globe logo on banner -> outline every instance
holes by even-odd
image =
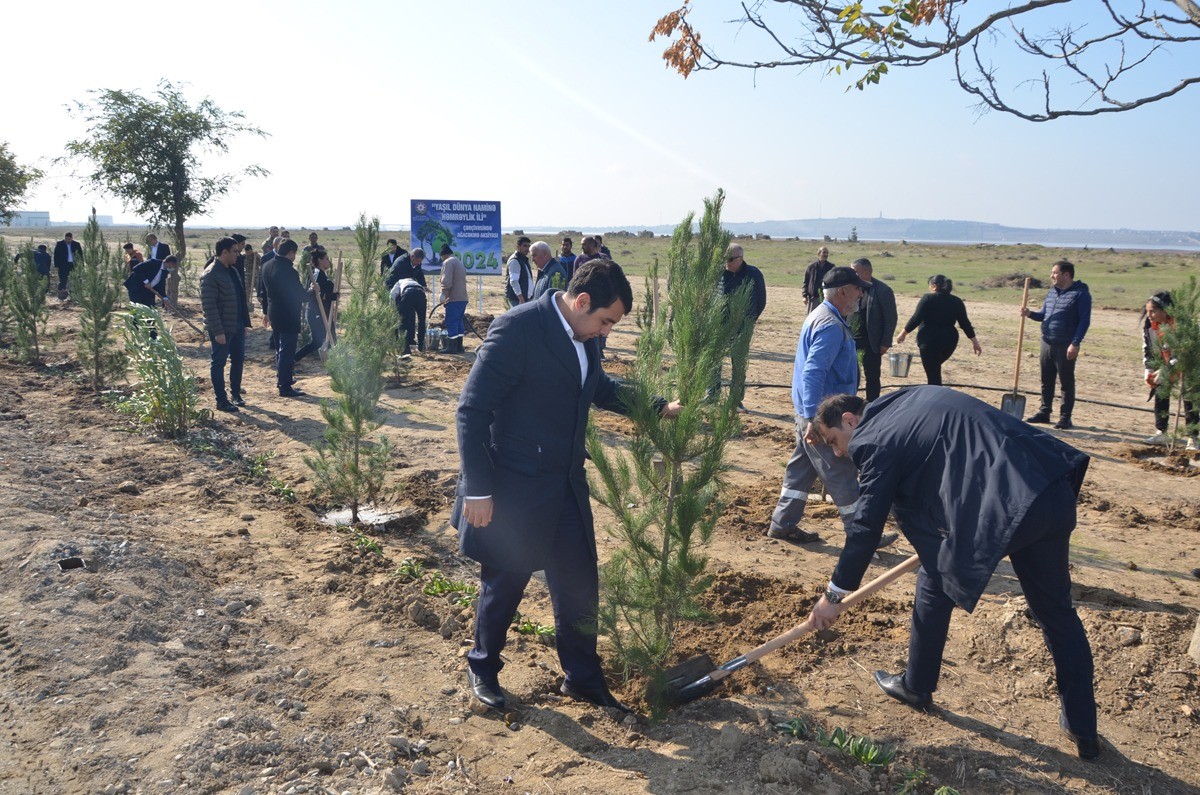
[[[463,265],[468,275],[500,275],[503,268],[503,254],[500,215],[500,202],[473,200],[411,200],[411,248],[419,247],[426,251],[434,266],[437,262],[436,255],[447,245]]]

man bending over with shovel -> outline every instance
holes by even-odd
[[[1053,658],[1061,704],[1060,725],[1075,742],[1079,757],[1090,760],[1099,754],[1090,642],[1072,603],[1068,556],[1070,536],[1076,524],[1076,500],[1090,459],[1084,453],[970,396],[940,386],[920,386],[885,395],[867,406],[857,395],[835,395],[821,402],[815,418],[819,435],[839,456],[850,458],[858,469],[861,496],[828,589],[812,610],[811,619],[818,629],[827,628],[840,615],[842,597],[859,586],[891,511],[922,562],[917,581],[907,670],[894,675],[876,670],[875,680],[887,695],[918,709],[930,706],[937,684],[953,606],[972,612],[1001,558],[1008,556]]]

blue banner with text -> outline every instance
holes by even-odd
[[[448,245],[456,257],[463,263],[468,275],[501,274],[503,266],[503,256],[499,201],[429,200],[411,200],[411,247],[420,247],[426,252],[425,269],[434,270],[440,268],[438,254],[444,245]]]

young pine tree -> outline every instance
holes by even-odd
[[[751,297],[747,289],[726,298],[719,289],[730,235],[719,226],[724,193],[706,201],[698,235],[693,233],[691,214],[676,228],[668,258],[668,287],[657,313],[638,339],[636,361],[628,398],[634,430],[627,455],[605,449],[593,427],[589,429],[588,449],[598,471],[592,494],[613,512],[617,526],[611,530],[622,544],[601,571],[602,597],[597,629],[609,638],[623,673],[660,677],[664,664],[670,659],[680,622],[704,617],[696,599],[711,584],[704,572],[708,560],[699,550],[708,542],[722,506],[719,494],[726,442],[741,429],[737,411],[744,389],[744,366],[750,338],[743,326]],[[723,397],[709,395],[713,376],[732,347],[736,350],[733,386]],[[655,395],[675,395],[685,408],[675,420],[660,419]]]
[[[306,457],[305,461],[315,474],[317,498],[350,508],[352,522],[358,523],[360,508],[376,499],[383,490],[391,449],[386,435],[372,441],[369,436],[382,426],[384,418],[377,405],[384,386],[383,370],[387,356],[394,355],[396,314],[376,268],[379,257],[379,220],[362,215],[355,229],[358,258],[352,262],[351,289],[348,309],[340,315],[338,344],[331,348],[326,364],[335,398],[321,403],[321,412],[328,425],[316,455]]]
[[[41,360],[41,343],[46,339],[46,328],[49,317],[49,309],[45,278],[38,273],[34,259],[32,243],[26,243],[22,248],[19,260],[11,264],[5,254],[4,268],[12,267],[12,271],[8,278],[8,302],[11,312],[13,327],[13,337],[18,359],[25,362],[37,362]]]
[[[1165,365],[1160,390],[1167,390],[1180,398],[1173,424],[1173,445],[1180,432],[1185,436],[1194,437],[1200,434],[1200,429],[1193,426],[1183,426],[1180,414],[1185,400],[1200,406],[1200,284],[1195,276],[1191,276],[1187,282],[1171,292],[1172,305],[1169,310],[1174,322],[1167,330],[1165,342],[1171,352],[1171,361]]]
[[[121,298],[126,267],[121,258],[107,244],[95,217],[91,216],[85,226],[83,233],[83,261],[77,266],[73,275],[73,298],[81,309],[81,330],[76,349],[94,391],[99,392],[110,377],[124,369],[124,355],[117,349],[113,325],[117,305]]]

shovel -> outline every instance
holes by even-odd
[[[1000,410],[1005,413],[1019,419],[1024,417],[1026,405],[1026,398],[1018,393],[1018,386],[1023,344],[1023,332],[1031,277],[1027,276],[1025,280],[1017,345],[1013,392],[1003,395]]]
[[[669,706],[679,705],[711,693],[723,678],[815,630],[810,619],[801,624],[746,653],[720,666],[715,666],[709,655],[701,654],[667,670],[664,674],[664,681],[659,685],[651,685],[646,697],[652,702],[659,700]],[[907,573],[921,566],[919,557],[915,554],[906,560],[844,598],[840,604],[847,608],[859,603]]]

